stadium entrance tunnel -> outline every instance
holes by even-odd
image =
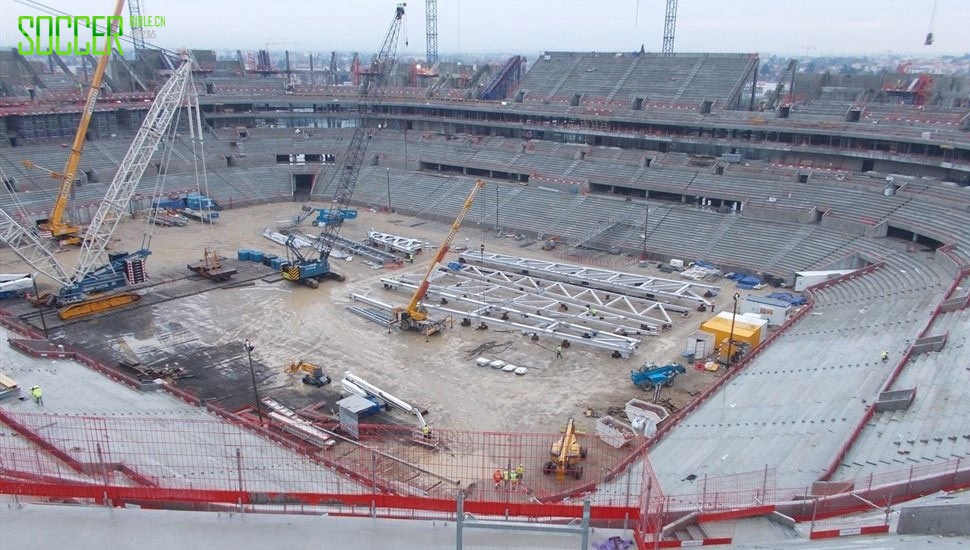
[[[944,243],[936,239],[905,229],[890,225],[887,229],[886,237],[903,240],[909,242],[935,250],[944,245]]]
[[[293,174],[293,197],[295,201],[308,201],[313,187],[314,174]]]

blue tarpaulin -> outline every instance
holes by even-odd
[[[794,306],[798,306],[803,305],[807,303],[807,301],[804,297],[784,292],[776,292],[768,295],[767,297],[779,300],[784,301]]]
[[[737,287],[743,289],[751,289],[757,286],[762,284],[762,279],[752,276],[744,276],[737,280]]]

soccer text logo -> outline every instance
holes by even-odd
[[[56,52],[58,56],[77,55],[103,55],[109,52],[113,46],[117,53],[123,55],[120,38],[123,34],[124,19],[120,16],[19,16],[18,21],[18,28],[26,41],[18,42],[18,52],[22,55],[51,55]],[[100,41],[104,48],[99,48],[99,38],[107,37],[106,41]]]

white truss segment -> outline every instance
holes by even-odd
[[[192,63],[187,59],[172,75],[158,93],[103,199],[89,226],[83,242],[77,266],[72,279],[78,281],[96,268],[107,263],[102,257],[118,223],[124,217],[135,189],[177,111],[181,106],[191,74]]]
[[[565,283],[547,281],[535,276],[514,274],[466,264],[454,275],[458,282],[446,286],[453,289],[461,288],[470,293],[472,281],[481,281],[504,289],[508,292],[520,292],[528,295],[516,299],[517,303],[526,304],[535,309],[559,309],[561,304],[574,308],[577,314],[588,315],[585,308],[592,308],[598,316],[618,323],[630,320],[649,325],[652,330],[663,330],[673,323],[667,310],[682,314],[687,313],[689,309],[681,306],[662,304],[652,300],[632,297]]]
[[[554,312],[544,312],[540,313],[517,308],[513,301],[499,301],[495,303],[467,289],[453,291],[432,286],[427,295],[432,295],[449,303],[469,307],[467,311],[425,299],[421,304],[426,309],[449,314],[455,317],[464,317],[482,321],[490,325],[498,325],[526,332],[553,336],[557,339],[617,352],[623,358],[629,358],[639,346],[640,340],[625,334],[615,325],[598,321],[591,318],[581,321],[585,324],[574,323],[566,316],[559,316]],[[414,290],[418,284],[400,279],[381,278],[381,280],[387,287]],[[631,328],[629,333],[647,333]],[[355,295],[351,295],[354,300],[361,299]],[[604,325],[611,330],[603,330]]]
[[[46,240],[38,235],[34,229],[25,227],[8,214],[5,210],[0,210],[0,240],[11,248],[14,253],[35,269],[62,285],[67,285],[69,277],[54,257],[53,253],[48,247]]]
[[[410,238],[379,232],[374,230],[370,230],[367,235],[372,245],[382,245],[390,249],[405,253],[420,253],[426,245],[419,239]]]
[[[719,287],[694,283],[688,283],[655,277],[534,259],[471,250],[460,253],[466,262],[479,264],[502,270],[539,276],[543,278],[577,284],[582,284],[631,296],[637,296],[665,303],[671,303],[691,307],[703,305],[708,308],[712,305],[701,295],[708,290],[714,293],[720,292]]]

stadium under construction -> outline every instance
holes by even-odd
[[[643,548],[724,544],[783,548],[846,535],[873,535],[886,545],[908,534],[966,535],[970,478],[970,418],[965,413],[970,381],[970,78],[909,72],[851,76],[802,72],[793,59],[766,91],[758,54],[547,51],[534,60],[518,55],[478,65],[394,57],[404,7],[396,8],[378,54],[298,60],[264,51],[221,58],[209,49],[170,53],[140,45],[136,58],[37,59],[0,51],[0,167],[3,179],[0,272],[33,275],[33,287],[18,286],[0,301],[0,487],[3,523],[26,529],[57,521],[81,547],[103,540],[106,516],[132,541],[150,530],[160,543],[306,540],[324,532],[333,546],[461,547],[618,548],[624,540]],[[287,513],[286,532],[272,522]]]

